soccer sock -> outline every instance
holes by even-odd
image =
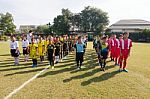
[[[19,57],[17,57],[16,60],[17,64],[19,64]]]
[[[99,63],[102,69],[102,60],[100,58]]]
[[[16,65],[16,57],[14,57],[14,61]]]
[[[127,68],[126,67],[126,62],[127,64],[126,60],[127,61],[125,58],[123,65],[123,69]]]
[[[103,68],[105,68],[106,64],[106,60],[104,60],[104,63]]]
[[[26,59],[28,62],[29,55],[26,55]]]
[[[37,59],[35,59],[35,64],[37,67]]]
[[[40,56],[40,60],[42,63],[42,56]]]

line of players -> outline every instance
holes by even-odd
[[[74,50],[73,46],[74,47],[78,41],[78,36],[69,36],[69,37],[66,35],[54,37],[50,36],[44,38],[40,36],[39,35],[38,39],[35,39],[34,35],[32,35],[31,40],[32,41],[27,40],[27,37],[25,36],[23,36],[22,45],[24,58],[25,62],[27,62],[29,58],[29,55],[32,60],[33,64],[32,63],[32,67],[36,67],[37,65],[37,61],[39,57],[40,59],[40,63],[41,63],[45,60],[44,57],[45,56],[47,56],[49,63],[49,64],[52,68],[52,69],[54,68],[54,64],[56,64],[64,58],[64,60],[69,53],[70,53]],[[10,47],[11,49],[11,56],[13,56],[14,57],[15,65],[19,65],[19,57],[20,53],[19,50],[19,46],[18,42],[14,36],[12,36],[11,39]],[[87,37],[82,38],[85,40]]]
[[[110,38],[107,36],[98,37],[95,39],[94,39],[93,43],[93,47],[94,47],[96,51],[98,56],[99,64],[100,65],[102,70],[105,71],[106,61],[107,57],[108,59],[109,53],[110,55],[111,61],[114,61],[116,66],[120,66],[119,71],[121,71],[128,72],[127,67],[127,60],[130,55],[130,51],[132,46],[132,40],[127,37],[129,37],[129,33],[124,33],[119,36],[119,39],[117,39],[115,34],[112,34],[110,37]]]

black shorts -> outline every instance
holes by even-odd
[[[11,52],[11,56],[14,57],[18,57],[19,55],[19,53],[16,53],[16,49],[11,49],[10,52]]]
[[[108,52],[104,51],[106,52],[101,52],[102,58],[103,59],[107,59],[108,55]]]
[[[27,48],[23,48],[23,55],[28,55],[29,54]]]
[[[48,55],[48,60],[50,61],[54,61],[54,59],[53,55]]]
[[[83,62],[84,61],[83,58],[84,53],[80,52],[82,53],[76,53],[76,59],[77,63],[78,61]]]

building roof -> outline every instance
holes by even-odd
[[[150,25],[150,22],[145,20],[137,19],[127,19],[125,20],[121,20],[117,22],[114,24],[112,25]]]
[[[116,23],[111,25],[109,28],[110,29],[150,29],[150,22],[148,21],[143,20],[139,19],[127,19],[129,20],[125,19],[127,20],[121,20],[117,22]]]

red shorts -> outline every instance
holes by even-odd
[[[121,50],[122,55],[121,58],[123,59],[127,59],[129,55],[129,49],[125,49]]]
[[[114,56],[117,58],[120,56],[120,48],[116,48]]]
[[[115,55],[115,47],[111,47],[110,51],[111,53],[111,57],[114,57]]]

